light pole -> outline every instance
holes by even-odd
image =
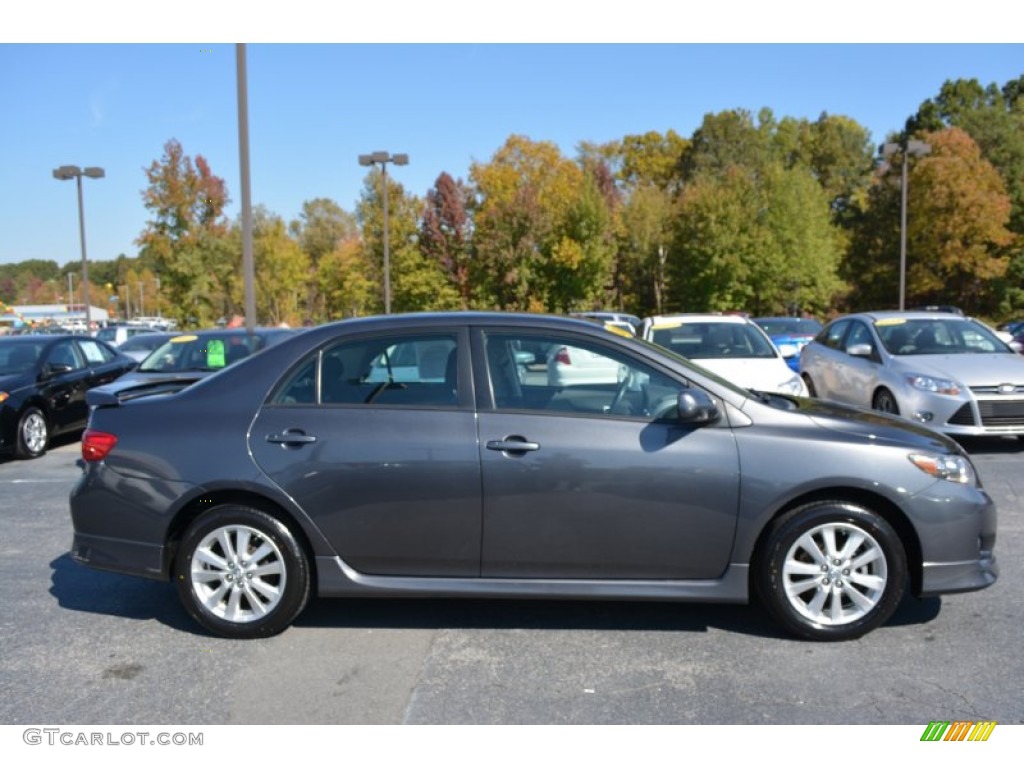
[[[908,161],[909,156],[923,156],[930,153],[932,147],[928,143],[914,139],[909,139],[902,143],[885,143],[880,148],[881,153],[887,161],[894,153],[902,152],[901,191],[900,253],[899,311],[903,311],[905,307],[906,279],[906,249],[907,215]]]
[[[73,165],[66,165],[53,170],[53,177],[59,180],[68,180],[75,178],[77,182],[82,268],[81,284],[83,289],[86,333],[88,333],[91,325],[91,315],[89,297],[89,284],[85,233],[82,185],[82,176],[97,179],[105,177],[104,169],[97,167],[89,167],[82,169]]]
[[[369,166],[380,163],[382,172],[383,194],[383,209],[384,283],[384,296],[385,314],[390,314],[391,308],[389,237],[389,211],[387,177],[386,167],[388,162],[401,166],[408,164],[408,154],[396,154],[392,155],[385,151],[378,151],[371,154],[358,155],[359,164],[363,166]]]

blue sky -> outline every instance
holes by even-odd
[[[876,143],[895,130],[948,79],[967,78],[1001,85],[1024,74],[1024,44],[778,43],[627,42],[600,44],[565,34],[570,43],[494,42],[471,26],[453,33],[394,31],[391,38],[420,42],[247,43],[253,201],[292,221],[305,200],[326,196],[353,211],[366,177],[356,155],[379,150],[408,153],[411,164],[391,171],[408,192],[422,196],[442,171],[466,179],[473,161],[486,162],[512,133],[555,143],[571,157],[580,141],[602,142],[650,130],[691,135],[705,114],[730,109],[771,109],[777,117],[816,118],[823,112],[847,115],[869,128]],[[48,39],[44,22],[23,41],[0,36],[0,263],[36,258],[64,263],[80,258],[75,185],[53,179],[50,171],[63,164],[104,167],[106,179],[84,181],[88,253],[91,261],[138,253],[134,243],[148,219],[140,194],[146,183],[142,169],[161,157],[165,142],[176,137],[190,156],[203,155],[227,183],[234,217],[240,205],[235,49],[233,42],[153,42],[194,37],[196,30],[179,20],[157,35],[143,24],[109,43],[58,33]],[[302,37],[268,23],[248,39],[292,39]],[[210,32],[217,40],[234,37],[214,23]]]

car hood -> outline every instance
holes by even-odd
[[[997,385],[1003,383],[1024,384],[1024,357],[1015,354],[1006,353],[1002,354],[963,354],[903,356],[895,360],[895,367],[903,371],[926,374],[944,378],[951,378],[970,387],[975,386]]]
[[[802,398],[798,400],[798,411],[808,417],[820,427],[839,433],[861,437],[872,442],[945,453],[960,453],[960,448],[952,439],[929,428],[904,419],[869,410],[811,398]]]
[[[28,386],[34,382],[34,374],[19,373],[0,376],[0,391],[4,391],[9,392]]]
[[[742,388],[774,392],[778,391],[779,385],[793,378],[793,372],[781,358],[757,358],[707,359],[691,358],[693,362]]]

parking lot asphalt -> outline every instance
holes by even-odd
[[[1024,667],[1020,638],[1024,601],[1024,444],[1013,439],[965,442],[1000,513],[996,551],[1002,573],[996,586],[981,592],[904,602],[889,624],[858,641],[836,644],[807,643],[782,635],[758,608],[664,603],[395,600],[315,600],[291,629],[267,641],[231,641],[207,636],[184,614],[171,585],[90,570],[72,562],[68,494],[78,475],[78,443],[66,441],[35,461],[0,461],[0,606],[0,724],[270,724],[274,723],[343,724],[925,724],[933,720],[994,720],[1002,724],[1024,724]]]

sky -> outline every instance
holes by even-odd
[[[44,258],[63,264],[81,259],[75,184],[56,181],[51,172],[60,165],[100,166],[106,178],[83,180],[87,252],[91,261],[134,255],[149,214],[143,205],[144,169],[162,157],[167,140],[177,139],[188,156],[202,155],[228,186],[230,218],[241,209],[235,40],[246,40],[252,201],[291,222],[307,200],[325,196],[354,212],[368,172],[356,162],[358,155],[381,150],[409,155],[409,165],[388,170],[407,192],[423,197],[442,172],[468,180],[471,163],[487,163],[511,134],[554,143],[570,158],[581,142],[605,142],[648,131],[692,134],[706,114],[735,109],[813,120],[823,113],[852,117],[880,143],[952,78],[1002,84],[1024,74],[1024,43],[993,40],[951,19],[902,41],[888,36],[872,0],[860,4],[857,19],[820,20],[804,29],[777,20],[796,0],[746,6],[745,25],[719,23],[730,16],[674,17],[686,3],[523,0],[498,18],[477,18],[486,4],[441,0],[430,18],[418,16],[426,4],[400,3],[383,23],[372,8],[346,12],[344,19],[319,13],[309,0],[290,2],[291,23],[260,19],[239,31],[236,21],[188,0],[174,4],[181,12],[147,20],[139,10],[113,32],[95,26],[104,6],[125,6],[112,0],[89,3],[91,28],[76,26],[82,5],[58,3],[0,28],[0,263]],[[778,11],[759,28],[764,4]],[[444,11],[461,13],[459,24],[444,22]],[[199,32],[226,43],[195,39]]]

